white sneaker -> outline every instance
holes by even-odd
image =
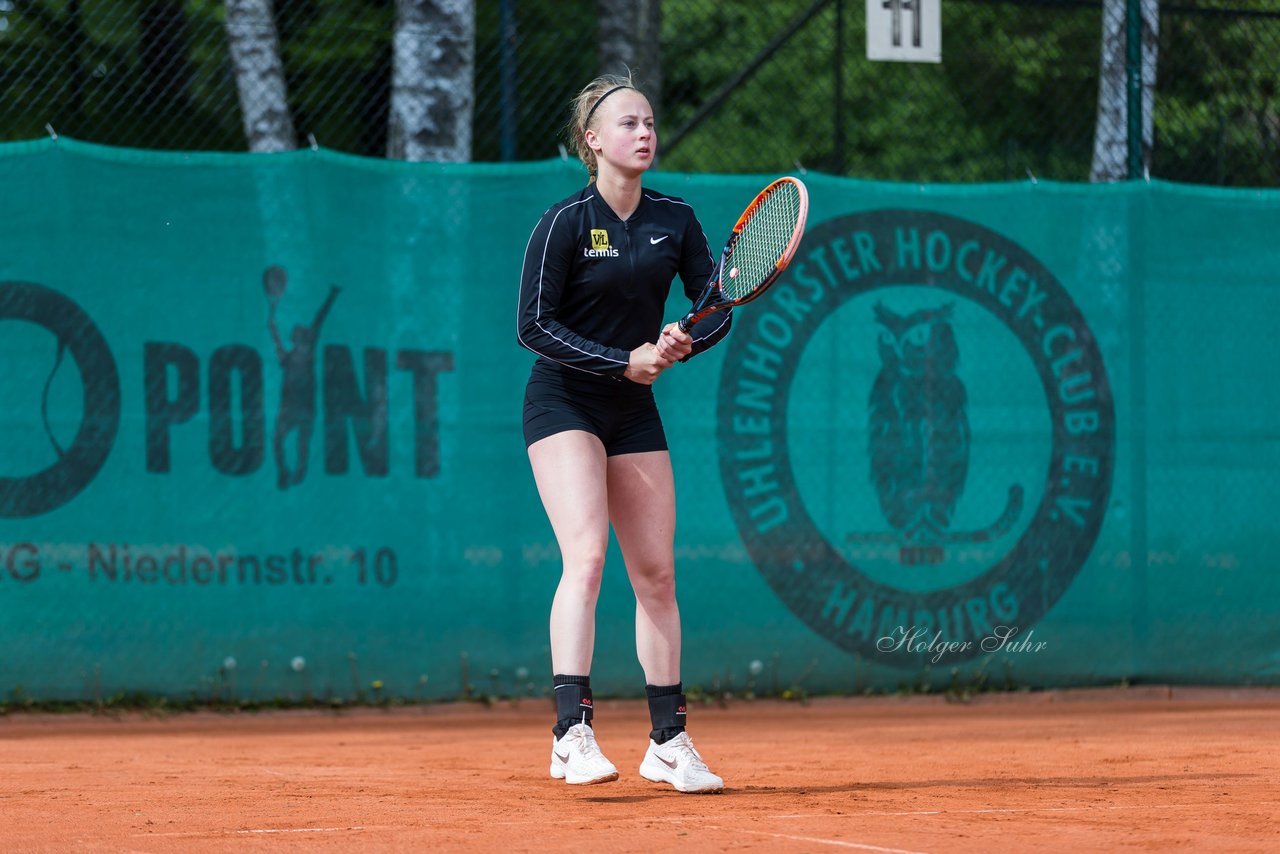
[[[616,780],[619,775],[617,769],[602,753],[596,741],[592,728],[583,722],[569,728],[562,738],[553,741],[550,769],[550,776],[555,779],[564,779],[568,784],[581,785],[600,783]]]
[[[711,772],[694,746],[686,731],[660,745],[651,740],[645,756],[640,766],[640,775],[649,781],[669,783],[680,792],[691,793],[714,793],[723,791],[723,779]]]

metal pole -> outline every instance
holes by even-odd
[[[499,48],[500,59],[501,123],[500,137],[501,151],[500,157],[503,162],[515,161],[517,157],[516,116],[516,107],[518,100],[516,81],[516,49],[517,35],[515,9],[516,0],[502,0],[500,5]]]
[[[843,72],[844,68],[844,0],[835,0],[835,40],[833,69],[834,79],[834,99],[833,170],[836,175],[843,175],[846,171],[845,148]]]
[[[1141,6],[1143,0],[1127,0],[1126,19],[1126,49],[1128,140],[1128,176],[1130,180],[1142,180],[1144,173],[1142,127],[1143,89],[1142,58],[1143,19]]]

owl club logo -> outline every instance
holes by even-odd
[[[1043,263],[1009,238],[969,221],[929,211],[884,210],[844,216],[811,228],[795,261],[768,294],[739,319],[728,345],[718,396],[719,458],[723,485],[736,526],[752,561],[779,598],[814,631],[848,652],[899,667],[920,663],[898,645],[876,642],[908,635],[949,642],[952,662],[982,654],[982,641],[1013,625],[1026,634],[1064,594],[1092,550],[1106,513],[1114,465],[1116,419],[1107,374],[1093,334],[1072,298]]]
[[[970,446],[966,387],[956,373],[960,353],[951,322],[955,303],[918,309],[900,316],[877,301],[874,307],[875,320],[882,330],[878,344],[881,364],[868,400],[869,451],[871,476],[883,514],[892,529],[849,534],[849,541],[865,543],[899,543],[901,563],[942,563],[946,544],[987,542],[1006,535],[1022,513],[1023,486],[1011,484],[1003,511],[991,525],[964,531],[952,530],[954,511],[967,483]]]
[[[0,282],[0,321],[20,321],[41,327],[54,336],[56,345],[40,402],[40,421],[49,444],[47,457],[52,460],[39,470],[16,477],[0,476],[0,517],[28,517],[44,514],[65,504],[82,491],[100,471],[112,449],[120,419],[121,401],[119,379],[115,361],[100,330],[80,306],[59,292],[37,284],[22,282]],[[53,431],[49,416],[49,389],[69,357],[79,372],[82,389],[80,423],[68,447],[64,448]]]

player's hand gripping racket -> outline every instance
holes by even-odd
[[[716,311],[746,303],[760,296],[779,276],[793,257],[804,233],[809,199],[804,184],[794,177],[783,177],[773,182],[757,195],[740,217],[724,247],[716,273],[706,286],[688,315],[677,323],[684,333],[700,320]]]

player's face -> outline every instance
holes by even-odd
[[[636,90],[626,89],[612,94],[598,109],[598,125],[593,135],[588,137],[588,143],[595,150],[601,173],[614,169],[624,175],[637,175],[645,171],[652,164],[657,148],[657,141],[653,111],[647,99]]]

